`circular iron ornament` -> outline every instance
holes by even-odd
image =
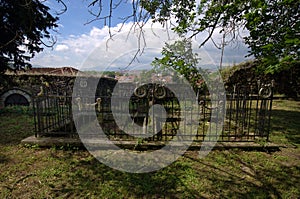
[[[154,93],[155,98],[160,99],[162,99],[166,97],[166,91],[164,87],[165,86],[160,85],[156,85],[158,86],[155,86]]]
[[[117,82],[114,87],[108,100],[103,100],[103,104],[109,103],[110,111],[103,110],[100,119],[105,117],[113,119],[114,124],[125,133],[139,140],[151,137],[159,133],[166,123],[168,114],[164,106],[157,104],[154,98],[161,99],[158,101],[163,101],[166,95],[166,89],[175,96],[180,108],[177,112],[180,116],[176,133],[170,141],[166,142],[164,146],[158,150],[144,151],[126,150],[119,147],[121,137],[118,141],[110,140],[98,122],[98,116],[95,109],[95,102],[97,90],[106,86],[101,84],[100,78],[93,77],[89,79],[87,87],[83,90],[80,85],[80,76],[75,79],[73,90],[72,99],[73,104],[72,111],[74,122],[79,136],[82,142],[89,152],[100,162],[112,168],[122,171],[133,173],[143,173],[155,171],[168,166],[182,156],[193,142],[193,139],[186,139],[186,134],[185,129],[192,129],[188,136],[192,138],[196,137],[197,129],[200,119],[200,112],[198,108],[198,99],[193,89],[188,80],[181,78],[179,74],[172,70],[168,70],[166,75],[172,77],[177,76],[173,79],[180,79],[180,83],[165,82],[163,86],[159,86],[153,91],[155,95],[148,104],[149,110],[149,120],[154,124],[151,129],[146,123],[141,126],[135,123],[130,112],[130,100],[133,94],[140,97],[146,97],[148,92],[146,86],[136,87],[133,82],[132,84]],[[82,68],[88,68],[91,70],[112,71],[123,66],[127,73],[134,72],[142,67],[146,65],[150,66],[155,57],[159,57],[162,50],[166,43],[171,44],[180,39],[177,34],[173,34],[163,29],[148,28],[143,28],[142,33],[148,46],[143,49],[143,53],[139,58],[139,63],[131,62],[136,56],[140,46],[132,46],[133,42],[130,41],[139,39],[139,29],[114,35],[114,39],[104,43],[104,45],[99,45],[87,58],[83,63]],[[212,107],[220,107],[216,109],[211,110],[211,119],[210,129],[206,134],[199,153],[200,158],[206,156],[212,149],[220,136],[226,110],[226,96],[223,83],[220,74],[211,76],[204,72],[206,70],[199,70],[209,90]],[[79,110],[75,100],[80,96],[82,103],[90,105],[83,110]],[[143,79],[146,85],[157,85],[161,84],[162,80],[154,81],[150,79],[148,80]],[[197,53],[197,54],[212,60],[205,50]],[[120,46],[128,51],[122,54],[115,54],[120,51]],[[102,69],[96,68],[103,63],[108,63]],[[159,35],[160,42],[152,42],[158,38],[157,35]],[[134,66],[128,67],[128,63],[133,63]],[[158,75],[152,73],[153,77]],[[224,103],[220,106],[220,101]],[[198,42],[194,45],[199,46]],[[136,135],[134,132],[140,132]],[[136,115],[140,115],[137,111]]]
[[[135,88],[134,91],[134,95],[140,98],[144,98],[147,94],[147,86],[144,84],[140,86]]]
[[[259,96],[262,96],[260,97],[267,99],[265,98],[270,98],[272,94],[272,90],[271,86],[265,85],[267,86],[262,86],[264,87],[260,88],[259,92]]]

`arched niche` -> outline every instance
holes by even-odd
[[[0,107],[3,107],[11,105],[19,105],[28,106],[32,106],[32,101],[31,97],[29,93],[21,89],[15,88],[11,89],[10,89],[2,93],[0,97]]]

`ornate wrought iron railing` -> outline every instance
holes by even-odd
[[[131,84],[131,92],[121,91],[126,95],[130,95],[129,106],[124,95],[124,101],[121,97],[116,105],[111,103],[111,88],[104,88],[95,95],[87,96],[79,96],[75,98],[70,96],[46,95],[36,97],[33,101],[35,117],[36,136],[55,136],[60,135],[76,137],[77,135],[74,123],[74,114],[72,114],[72,106],[84,114],[75,116],[77,121],[87,124],[95,121],[91,115],[96,113],[97,121],[107,137],[112,140],[133,140],[142,139],[146,141],[170,141],[177,133],[180,126],[184,131],[184,139],[192,139],[198,141],[209,140],[230,141],[252,141],[258,138],[268,140],[270,132],[270,124],[273,94],[273,88],[272,84],[263,84],[259,83],[257,87],[249,86],[235,86],[227,91],[226,96],[226,102],[216,107],[208,95],[197,96],[197,104],[187,100],[179,105],[178,98],[161,85],[157,84],[150,84],[138,86]],[[212,122],[221,118],[221,115],[212,115],[213,110],[226,107],[226,115],[222,120],[221,132],[211,133],[215,127]],[[124,127],[116,123],[112,110],[117,110],[121,113],[129,113],[132,122],[123,121]],[[165,112],[159,117],[151,118],[151,109],[154,104],[159,104],[164,108]],[[193,121],[197,120],[197,128],[191,128],[191,125],[183,118],[188,117]],[[153,135],[143,138],[144,132],[153,132]],[[91,104],[85,103],[91,99],[96,103]],[[84,110],[86,106],[91,106],[94,108]],[[136,128],[132,127],[132,123],[142,128]],[[128,89],[128,84],[124,88]],[[194,104],[192,108],[190,104]],[[124,110],[129,107],[129,110]]]

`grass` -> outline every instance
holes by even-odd
[[[272,120],[272,132],[270,138],[272,142],[283,144],[287,147],[275,152],[245,151],[237,149],[214,151],[204,158],[200,159],[197,151],[189,151],[169,166],[156,172],[141,174],[132,174],[118,171],[100,163],[85,150],[72,147],[62,148],[40,148],[36,146],[29,146],[25,147],[19,144],[22,139],[34,133],[34,123],[30,115],[23,113],[0,113],[0,198],[165,198],[290,198],[298,198],[300,194],[300,139],[299,134],[300,102],[283,100],[274,102]]]
[[[287,144],[295,146],[295,147],[299,146],[300,142],[300,121],[299,123],[300,115],[300,102],[298,101],[278,100],[273,104],[272,117],[272,127],[273,131],[271,135],[272,142]]]

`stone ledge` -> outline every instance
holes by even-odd
[[[31,136],[26,138],[21,141],[21,144],[37,145],[42,147],[61,146],[66,146],[70,145],[75,146],[83,146],[82,141],[81,143],[80,139],[63,137],[39,137]]]
[[[284,148],[288,147],[284,145],[280,145],[269,142],[264,143],[263,145],[258,143],[252,142],[217,142],[214,146],[214,143],[210,142],[194,142],[190,145],[189,150],[200,150],[204,143],[209,149],[212,145],[214,150],[219,150],[234,149],[234,148],[246,150],[261,150],[274,151]],[[114,145],[121,146],[124,148],[131,149],[135,148],[138,150],[144,150],[148,149],[150,150],[162,148],[166,143],[162,141],[152,142],[147,142],[139,144],[135,141],[115,141],[109,142],[102,140],[87,139],[87,142],[90,144],[91,148],[104,149],[102,150],[109,149],[115,149]],[[27,144],[32,145],[37,145],[41,147],[64,146],[84,147],[84,146],[79,138],[55,137],[39,137],[31,136],[22,140],[21,143],[25,145]],[[174,143],[174,147],[179,147],[185,144],[183,141],[179,143]]]

